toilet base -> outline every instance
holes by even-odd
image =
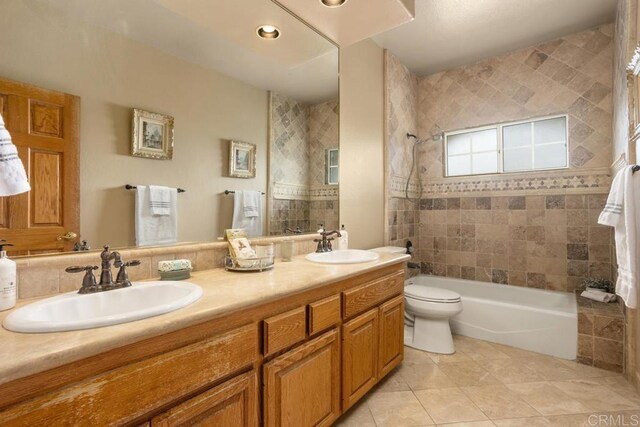
[[[414,326],[405,326],[405,345],[414,348],[432,353],[447,354],[451,354],[455,353],[455,349],[448,318],[442,319],[425,319],[416,316],[414,320]]]

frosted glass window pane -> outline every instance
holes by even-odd
[[[472,148],[473,152],[483,151],[496,150],[497,146],[497,129],[487,129],[487,130],[476,132],[471,133]]]
[[[461,175],[467,175],[471,173],[471,160],[470,155],[464,155],[460,156],[449,157],[448,162],[448,176]]]
[[[503,137],[504,145],[505,149],[524,146],[532,144],[531,139],[531,123],[517,124],[519,125],[505,126],[503,129]]]
[[[508,150],[504,150],[504,171],[506,172],[532,169],[532,150],[528,147],[520,148]]]
[[[337,184],[338,182],[338,171],[339,171],[337,167],[333,167],[329,169],[329,183],[333,184]]]
[[[449,155],[456,154],[464,154],[470,152],[470,143],[471,139],[469,134],[459,134],[457,135],[452,135],[447,137],[447,150]]]
[[[498,170],[498,159],[497,152],[493,152],[477,154],[473,154],[473,162],[472,173],[475,174],[496,173]]]
[[[338,164],[338,151],[337,149],[335,150],[330,150],[330,165],[333,166],[339,165]]]
[[[534,126],[535,144],[558,142],[564,142],[566,138],[566,119],[563,117],[534,122]]]
[[[535,168],[552,168],[567,167],[567,153],[565,144],[550,144],[552,145],[537,146],[534,148],[535,164]]]

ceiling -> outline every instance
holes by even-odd
[[[589,28],[614,20],[617,0],[415,0],[415,20],[374,37],[374,41],[391,52],[414,73],[423,76],[498,55]]]
[[[282,93],[304,102],[320,102],[338,95],[338,51],[336,46],[270,0],[234,0],[228,2],[204,0],[34,0],[34,4],[46,4],[98,27],[104,28],[192,63],[215,70],[257,87]],[[262,40],[255,33],[257,27],[264,24],[276,25],[282,33],[278,40]]]

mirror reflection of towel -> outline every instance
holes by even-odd
[[[260,191],[238,191],[234,192],[234,205],[232,223],[232,228],[240,228],[245,229],[249,237],[262,236],[262,196]]]
[[[136,245],[141,246],[168,244],[173,244],[177,242],[177,189],[171,189],[170,196],[170,215],[154,215],[151,210],[150,196],[149,186],[137,185],[135,204],[135,223]]]

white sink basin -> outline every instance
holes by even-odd
[[[202,288],[189,282],[168,281],[134,282],[131,287],[90,294],[67,293],[30,304],[15,310],[4,319],[3,326],[10,331],[31,333],[68,331],[93,328],[129,322],[170,312],[186,306],[198,300],[202,295]]]
[[[311,253],[305,256],[307,260],[318,263],[331,264],[351,264],[375,261],[379,258],[379,254],[371,251],[352,249],[348,249],[346,250],[336,250],[331,252],[321,253]]]

